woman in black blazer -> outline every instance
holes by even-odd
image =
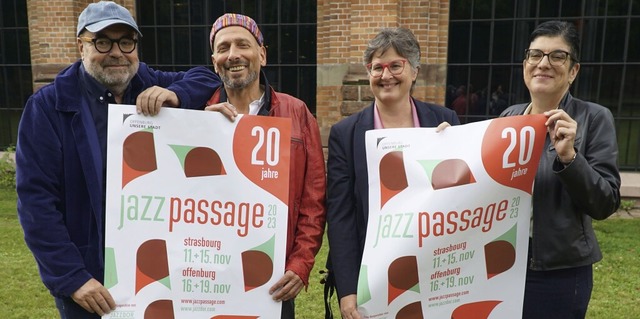
[[[370,84],[375,100],[371,105],[334,125],[331,129],[329,138],[327,208],[328,235],[330,250],[327,264],[330,274],[327,284],[329,288],[336,287],[342,318],[357,319],[362,318],[357,310],[356,295],[358,278],[365,240],[368,216],[368,181],[365,148],[365,131],[375,129],[413,127],[434,127],[460,124],[454,111],[444,107],[416,100],[410,95],[420,68],[420,47],[412,32],[405,28],[387,28],[380,31],[369,43],[364,53],[364,63],[368,71]],[[327,306],[327,317],[332,317]]]

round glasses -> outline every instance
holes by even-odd
[[[118,39],[111,39],[107,37],[89,38],[91,37],[80,37],[82,40],[93,43],[97,51],[101,53],[107,53],[113,48],[113,43],[117,43],[119,48],[122,53],[130,53],[134,51],[137,43],[137,39],[129,38],[125,37]]]
[[[536,49],[526,49],[525,52],[525,59],[528,64],[535,65],[539,64],[546,55],[550,64],[554,66],[560,66],[564,64],[570,56],[575,62],[577,62],[571,55],[569,52],[562,50],[555,50],[545,54],[542,50]]]
[[[401,59],[399,60],[395,60],[388,63],[370,63],[366,65],[367,70],[372,77],[377,78],[382,76],[385,68],[393,75],[398,75],[402,73],[404,69],[407,60]]]

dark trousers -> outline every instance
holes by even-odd
[[[282,306],[281,319],[295,319],[295,305],[294,300],[296,299],[290,299],[290,300],[282,302]]]
[[[527,270],[524,300],[523,314],[522,319],[584,319],[586,314],[593,286],[593,276],[592,265],[566,269],[547,271],[539,271]]]
[[[100,319],[101,317],[96,314],[92,314],[86,311],[80,306],[71,299],[69,298],[55,298],[55,302],[60,314],[60,319]],[[295,306],[294,299],[282,302],[282,306],[281,319],[295,319]]]
[[[60,314],[60,319],[100,319],[101,317],[93,312],[93,314],[88,312],[74,301],[70,298],[61,298],[55,297],[55,303],[57,308]]]

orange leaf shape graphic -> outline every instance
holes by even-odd
[[[249,291],[263,285],[268,282],[272,275],[273,271],[273,262],[267,254],[261,251],[254,250],[243,251],[241,255],[243,270],[243,274],[245,285],[245,291]]]
[[[175,319],[174,315],[173,304],[171,300],[158,300],[151,303],[145,310],[144,315],[144,319]]]
[[[475,179],[468,165],[464,160],[458,159],[448,159],[441,162],[434,168],[432,176],[432,186],[434,190],[442,189],[452,187],[475,183]]]
[[[381,192],[381,207],[383,207],[387,201],[408,187],[408,183],[404,164],[402,151],[394,151],[386,154],[380,159],[379,169]]]
[[[187,153],[184,162],[185,177],[209,176],[226,175],[223,163],[218,153],[210,148],[202,147],[196,147]]]
[[[406,291],[417,285],[419,280],[418,275],[418,269],[416,256],[403,256],[395,260],[389,265],[388,272],[389,287],[388,288],[388,304],[392,304],[390,303],[401,294]]]
[[[458,307],[454,310],[452,314],[451,319],[487,319],[493,310],[502,301],[491,300],[487,301],[483,301],[465,304]]]
[[[398,311],[395,318],[398,319],[424,319],[423,313],[422,310],[421,302],[415,302],[408,305],[407,305]]]
[[[131,181],[141,176],[156,170],[157,166],[153,133],[148,131],[138,131],[128,136],[123,143],[123,158],[122,162],[123,166],[122,177],[122,189]]]
[[[136,285],[135,292],[136,294],[143,288],[152,282],[160,280],[169,276],[168,261],[166,243],[164,240],[156,239],[145,241],[138,249],[136,259]]]
[[[487,274],[487,278],[489,279],[510,269],[514,265],[516,257],[515,249],[509,241],[499,240],[488,243],[484,246],[485,254],[485,259]]]

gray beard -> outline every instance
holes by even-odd
[[[221,76],[221,78],[226,88],[231,89],[243,89],[247,87],[258,78],[258,73],[253,71],[250,71],[246,79],[233,80],[227,76],[225,75]]]
[[[131,80],[137,71],[132,68],[128,69],[127,72],[121,73],[112,74],[105,72],[101,66],[87,63],[85,66],[85,70],[100,83],[110,90],[112,94],[118,95],[122,95],[125,91],[129,84]]]

